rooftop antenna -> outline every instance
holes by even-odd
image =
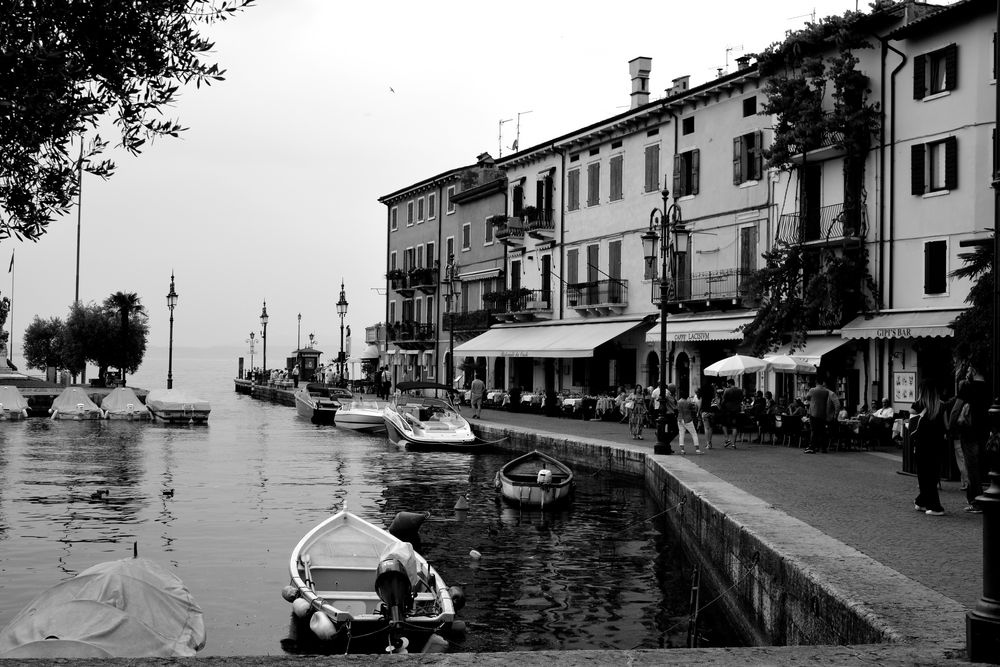
[[[520,123],[520,117],[527,114],[533,112],[530,110],[528,111],[517,112],[516,133],[516,137],[511,149],[516,153],[519,149]]]
[[[741,43],[740,45],[727,46],[725,50],[725,70],[728,74],[729,66],[729,61],[730,55],[734,50],[738,49],[742,51],[744,47]]]
[[[797,19],[809,17],[811,22],[814,23],[816,22],[816,10],[814,6],[811,13],[807,14],[790,17],[785,20],[791,21]],[[792,33],[791,29],[785,31],[786,37]]]
[[[502,157],[503,153],[502,146],[502,125],[507,122],[510,122],[514,119],[503,119],[498,121],[498,144],[499,156],[497,157]]]

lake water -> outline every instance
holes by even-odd
[[[131,556],[134,541],[141,555],[171,567],[192,592],[205,613],[209,641],[200,655],[263,655],[302,651],[290,626],[290,606],[280,597],[291,549],[305,532],[343,505],[383,527],[400,511],[430,511],[433,517],[421,530],[425,555],[448,583],[463,586],[469,602],[461,614],[469,632],[450,651],[653,648],[685,645],[691,570],[678,544],[666,535],[659,509],[636,481],[578,471],[577,500],[560,513],[524,513],[496,501],[491,480],[508,454],[418,453],[398,450],[383,436],[359,435],[299,419],[292,407],[258,401],[234,392],[235,359],[174,359],[175,385],[209,400],[213,409],[208,427],[179,427],[121,422],[74,422],[39,419],[0,424],[0,628],[40,591],[97,563]],[[703,645],[734,645],[725,621],[707,612],[702,621]],[[165,387],[165,365],[151,361],[129,380],[131,387]],[[452,507],[460,494],[469,494],[471,507],[464,521],[457,521]],[[106,501],[90,499],[97,489],[109,489]],[[468,555],[473,548],[483,555],[476,561]]]

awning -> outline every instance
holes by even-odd
[[[686,313],[667,316],[667,340],[674,342],[720,340],[742,340],[744,336],[739,328],[752,321],[757,313],[744,311],[738,314],[721,312],[713,313]],[[647,333],[646,343],[658,343],[660,339],[660,327],[658,319],[656,323]]]
[[[642,321],[631,320],[625,321],[590,322],[575,324],[552,324],[502,327],[495,327],[471,340],[455,347],[455,355],[474,356],[567,358],[591,357],[596,347],[639,326],[648,326]]]
[[[490,279],[498,277],[502,274],[503,269],[498,267],[496,268],[490,268],[471,271],[461,271],[457,277],[460,281],[467,282]]]
[[[771,355],[787,355],[798,361],[819,366],[822,356],[847,343],[846,339],[836,336],[808,336],[805,346],[798,348],[794,351],[790,350],[790,345],[784,345]]]
[[[940,337],[950,337],[955,334],[950,325],[958,315],[962,313],[962,309],[923,311],[915,311],[884,313],[857,317],[842,328],[841,335],[847,339],[854,339]]]
[[[364,351],[360,354],[358,356],[349,358],[348,361],[359,362],[364,360],[375,359],[379,359],[379,350],[377,345],[368,345]]]

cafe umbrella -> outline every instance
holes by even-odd
[[[788,372],[797,374],[801,373],[810,374],[818,372],[816,366],[811,363],[801,361],[790,355],[782,354],[778,355],[766,355],[763,359],[771,370],[778,371]]]
[[[711,364],[703,369],[703,373],[706,375],[728,377],[733,377],[748,373],[754,373],[767,369],[768,363],[762,359],[750,356],[736,354]]]

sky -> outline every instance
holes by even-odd
[[[119,171],[107,182],[85,175],[80,213],[80,300],[100,302],[115,291],[136,292],[150,313],[149,354],[165,354],[169,333],[166,297],[173,272],[179,297],[173,329],[174,347],[245,347],[251,330],[259,337],[262,303],[267,301],[269,366],[313,335],[327,361],[339,350],[340,324],[335,305],[343,279],[356,354],[363,348],[364,327],[384,320],[386,212],[378,197],[453,168],[473,163],[477,154],[507,155],[519,131],[519,145],[525,148],[628,110],[630,89],[628,61],[639,56],[652,57],[651,100],[659,98],[675,77],[690,75],[693,87],[735,68],[735,56],[759,51],[811,19],[856,9],[856,0],[800,0],[596,3],[511,0],[495,5],[451,1],[343,3],[332,0],[262,0],[235,18],[207,29],[216,46],[209,59],[227,69],[226,80],[206,88],[186,88],[167,116],[190,128],[177,139],[158,140],[137,158],[112,150]],[[12,297],[15,359],[26,327],[35,316],[66,318],[76,290],[77,210],[53,223],[38,243],[6,241],[0,246],[0,263],[15,252],[14,269],[0,285],[0,291]]]

